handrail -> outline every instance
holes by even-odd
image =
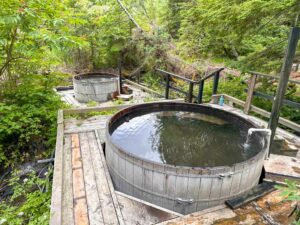
[[[220,72],[226,68],[221,67],[223,68],[220,68],[216,70],[211,72],[200,80],[199,82],[206,80],[211,77],[215,75],[216,73]]]
[[[157,71],[164,74],[171,75],[169,76],[175,77],[182,80],[189,82],[195,83],[199,83],[199,81],[195,81],[181,76],[167,71],[159,69],[154,69]]]
[[[204,87],[204,81],[210,78],[210,77],[214,77],[213,94],[216,94],[217,92],[220,74],[220,72],[225,69],[223,68],[218,68],[199,80],[197,81],[186,78],[179,75],[175,74],[174,73],[159,69],[154,69],[164,75],[166,75],[166,79],[165,98],[168,99],[169,97],[169,90],[170,88],[177,91],[182,92],[170,85],[170,77],[174,77],[185,81],[189,83],[188,100],[191,103],[193,101],[193,97],[195,97],[193,94],[194,85],[196,84],[199,85],[199,89],[197,97],[197,103],[200,104],[202,103],[202,99]]]
[[[218,95],[213,95],[212,99],[212,103],[216,103],[219,102],[219,98],[223,95],[224,99],[228,101],[230,106],[233,106],[233,104],[240,105],[238,106],[245,107],[246,102],[229,95],[225,94],[216,94]],[[289,128],[295,131],[300,132],[300,125],[296,123],[281,117],[279,119],[279,123],[284,126]],[[271,113],[256,106],[252,105],[251,106],[249,111],[255,112],[256,113],[266,118],[270,118]]]
[[[256,75],[264,77],[266,77],[278,80],[281,78],[278,76],[266,74],[261,73],[253,71],[249,71],[250,74]],[[290,84],[291,83],[300,84],[300,81],[295,80],[293,79],[289,79]]]

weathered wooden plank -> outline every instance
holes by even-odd
[[[257,72],[253,71],[249,71],[249,73],[258,75],[259,76],[265,77],[278,80],[280,79],[280,76],[278,75],[274,75],[264,74]],[[289,79],[289,82],[297,84],[300,84],[300,81],[292,79]]]
[[[244,168],[244,170],[242,172],[240,184],[240,190],[244,190],[249,189],[248,184],[248,179],[250,172],[250,168]]]
[[[186,206],[186,211],[196,211],[197,207],[197,203],[200,187],[201,183],[201,179],[200,179],[197,177],[189,177],[188,184],[188,189],[187,191],[192,194],[192,196],[193,202]]]
[[[236,209],[240,207],[265,195],[275,190],[274,184],[276,183],[270,182],[263,182],[263,183],[256,186],[247,192],[242,195],[231,199],[226,201],[225,203],[232,209]]]
[[[90,149],[90,153],[93,157],[92,158],[92,164],[95,172],[96,170],[95,177],[96,182],[102,210],[104,222],[106,224],[119,224],[118,218],[116,212],[110,189],[108,184],[106,175],[104,170],[103,161],[100,154],[99,147],[97,144],[96,137],[94,132],[91,132],[87,133],[89,147]]]
[[[255,202],[252,203],[252,204],[257,212],[271,225],[281,225],[281,223],[279,223],[273,219],[271,215],[270,215],[264,210]]]
[[[201,188],[199,192],[199,199],[209,199],[210,194],[211,192],[212,187],[213,189],[212,184],[212,179],[208,177],[204,177],[202,178],[201,179]],[[200,201],[197,206],[197,209],[200,210],[200,209],[207,208],[206,202],[205,204],[204,201],[201,205]]]
[[[79,198],[85,197],[85,189],[83,173],[82,168],[75,168],[77,169],[73,169],[73,191],[74,199]]]
[[[249,113],[250,107],[252,102],[253,94],[255,86],[257,76],[256,74],[252,74],[249,82],[249,86],[248,90],[247,97],[244,108],[244,113],[247,114]]]
[[[82,155],[83,170],[84,174],[84,179],[86,191],[86,196],[88,208],[88,212],[90,225],[99,225],[104,224],[101,206],[95,178],[95,173],[98,171],[94,171],[91,163],[92,161],[92,157],[90,153],[90,149],[89,148],[87,135],[84,133],[80,135],[80,139]]]
[[[274,96],[272,95],[266,94],[261,92],[255,91],[253,92],[253,96],[255,96],[263,98],[269,100],[273,102],[274,100]],[[284,98],[282,104],[298,109],[300,109],[300,103],[285,99]],[[246,92],[249,90],[245,89],[244,88],[244,92]]]
[[[161,195],[159,196],[164,196],[165,194],[165,176],[166,178],[165,174],[156,172],[157,173],[153,173],[153,190],[156,190],[156,194]],[[163,198],[159,197],[156,197],[155,203],[156,201],[158,205],[163,205]]]
[[[74,224],[74,215],[73,209],[74,211],[73,204],[73,180],[72,171],[71,150],[71,136],[69,135],[65,135],[65,142],[63,152],[63,185],[62,206],[62,223],[63,225],[67,225]]]
[[[210,225],[215,223],[213,222],[221,219],[232,218],[236,216],[236,214],[230,209],[223,204],[224,205],[221,205],[206,209],[190,214],[184,216],[178,217],[174,219],[158,223],[160,225],[184,225],[189,224]]]
[[[75,114],[79,114],[92,112],[105,111],[118,110],[126,108],[132,106],[131,104],[126,105],[126,104],[122,105],[112,106],[108,106],[102,107],[104,106],[94,107],[78,108],[66,109],[64,110],[64,114],[66,115]]]
[[[94,134],[96,137],[96,141],[98,146],[98,150],[100,154],[103,165],[109,188],[110,189],[112,198],[117,215],[119,224],[121,225],[125,225],[124,219],[121,211],[119,203],[116,196],[114,188],[109,172],[105,159],[105,158],[101,144],[97,131],[95,131]]]
[[[88,217],[87,208],[86,199],[84,198],[80,198],[78,199],[74,199],[74,213],[75,225],[89,225],[89,221]]]
[[[220,197],[221,191],[223,180],[224,179],[226,179],[226,177],[222,178],[211,178],[212,180],[212,187],[210,193],[210,199],[218,199]]]
[[[72,168],[74,169],[82,167],[81,159],[80,148],[76,147],[77,148],[73,148],[72,151]]]
[[[149,190],[151,193],[153,190],[153,165],[151,162],[149,167],[152,169],[145,169],[143,170],[144,174],[143,173],[144,179],[144,186],[143,190]],[[148,193],[149,192],[144,191],[143,195],[145,200],[149,202],[153,202],[153,195]],[[144,164],[147,162],[143,162]],[[176,189],[175,190],[176,192]]]
[[[188,183],[188,172],[181,169],[182,168],[177,168],[177,174],[182,174],[182,176],[178,176],[176,179],[176,189],[175,189],[176,203],[174,209],[176,211],[181,212],[184,214],[186,213],[185,208],[186,205],[191,204],[187,202],[193,201],[191,199],[187,199]]]
[[[121,104],[123,105],[109,106],[89,107],[83,108],[79,108],[65,109],[64,111],[64,115],[77,114],[82,114],[95,111],[104,111],[119,110],[132,106],[137,105],[135,104]],[[185,100],[181,99],[173,99],[171,100],[161,100],[159,101],[172,102],[182,102]]]
[[[175,198],[176,184],[176,179],[177,177],[173,175],[168,175],[166,178],[165,184],[165,188],[166,196],[171,196],[173,200]],[[170,205],[168,200],[166,198],[165,201],[163,204],[166,206]],[[174,210],[174,206],[173,208],[170,210]],[[145,177],[144,178],[145,180]]]
[[[54,225],[61,224],[62,220],[62,189],[63,181],[62,183],[63,177],[63,168],[62,164],[63,142],[64,133],[63,128],[64,130],[63,123],[63,111],[59,109],[58,113],[57,124],[58,122],[57,131],[56,144],[55,155],[54,172],[52,190],[51,202],[50,219],[50,225]]]
[[[155,91],[147,87],[140,84],[139,84],[127,79],[125,79],[126,83],[128,83],[138,88],[139,89],[143,90],[151,94],[153,94],[159,97],[165,97],[160,93]]]
[[[128,182],[133,184],[134,182],[134,168],[132,163],[127,160],[125,163],[125,175]],[[130,195],[133,195],[133,189],[131,185],[128,186],[128,192],[129,190],[128,194]]]
[[[66,121],[65,122],[65,133],[75,133],[92,131],[98,129],[103,129],[107,126],[106,125],[107,120],[112,116],[97,116],[94,120],[90,121],[89,120],[79,121],[74,119],[70,119]]]
[[[175,218],[182,215],[165,209],[136,198],[125,194],[120,192],[116,192],[117,197],[118,201],[121,206],[122,213],[124,216],[125,223],[129,225],[133,224],[150,225],[158,223]]]
[[[279,83],[276,91],[276,95],[274,99],[274,101],[272,105],[272,109],[268,126],[268,128],[272,131],[271,136],[271,142],[270,146],[272,146],[273,140],[274,139],[279,120],[280,111],[288,83],[293,64],[293,60],[295,56],[297,48],[298,41],[300,36],[300,28],[298,27],[292,27],[291,30],[289,37],[289,41],[286,52],[284,62],[281,69]]]
[[[224,94],[219,94],[213,96],[214,101],[218,101],[216,100],[222,95],[224,96],[225,100],[229,100],[228,101],[240,106],[244,107],[245,103],[244,101],[238,99],[228,95]],[[279,117],[279,123],[289,128],[298,132],[300,132],[300,125],[298,124],[281,117]],[[259,114],[264,117],[269,118],[271,113],[260,108],[252,105],[250,107],[250,111],[252,111]]]
[[[72,148],[79,148],[80,147],[79,138],[78,134],[73,134],[71,135],[72,143]]]
[[[271,154],[268,160],[265,160],[264,167],[265,167],[266,177],[271,177],[276,179],[277,180],[281,181],[288,178],[288,179],[299,180],[300,180],[300,160],[296,158],[287,156]]]
[[[79,142],[79,138],[78,134],[73,134],[71,135],[72,141],[72,169],[80,168],[82,167],[81,158],[80,146]]]
[[[237,192],[239,189],[242,177],[242,173],[235,173],[232,178],[232,182],[231,186],[230,195],[235,194],[237,194]]]

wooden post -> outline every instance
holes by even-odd
[[[216,72],[216,73],[214,77],[213,90],[212,94],[214,95],[217,94],[218,84],[219,83],[220,71]]]
[[[195,83],[191,82],[189,84],[189,89],[188,102],[191,103],[192,103],[193,93],[193,88],[194,84]]]
[[[289,76],[291,72],[293,62],[293,58],[294,58],[300,34],[300,28],[298,27],[292,27],[291,30],[289,38],[288,46],[286,52],[284,63],[281,70],[279,83],[274,101],[272,106],[272,110],[271,115],[269,122],[268,127],[272,131],[271,138],[271,144],[272,144],[275,134],[280,114],[280,111],[285,92],[287,87]]]
[[[123,90],[122,92],[122,53],[119,60],[119,69],[118,67],[119,71],[119,94],[122,94]]]
[[[255,89],[255,85],[257,76],[256,74],[252,74],[250,79],[248,89],[247,96],[244,108],[244,113],[247,114],[249,113],[252,101],[254,89]]]
[[[168,73],[166,79],[165,95],[165,99],[168,99],[169,97],[169,86],[170,76]]]
[[[198,99],[198,104],[201,104],[202,103],[202,99],[204,87],[204,80],[201,80],[199,84]]]

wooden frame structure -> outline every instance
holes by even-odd
[[[213,94],[217,94],[218,85],[219,81],[220,73],[225,68],[220,68],[211,72],[204,77],[197,81],[183,77],[179,75],[159,69],[154,70],[165,76],[166,80],[165,85],[165,98],[169,100],[169,90],[171,89],[177,92],[187,95],[187,102],[192,103],[194,97],[197,98],[197,103],[200,104],[202,103],[202,100],[204,88],[204,82],[208,79],[212,77],[214,77],[213,91]],[[170,78],[178,79],[182,80],[188,83],[189,84],[189,88],[188,92],[186,92],[182,90],[171,85],[171,83],[172,79]],[[199,85],[198,90],[198,94],[196,97],[193,93],[194,87],[195,85]]]

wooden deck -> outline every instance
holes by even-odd
[[[109,116],[96,116],[85,120],[69,119],[64,121],[60,118],[58,126],[57,143],[51,209],[51,218],[50,225],[56,225],[60,224],[67,225],[88,225],[115,224],[152,224],[175,218],[178,214],[167,211],[117,192],[114,189],[113,184],[108,171],[102,146],[104,135],[104,130],[106,122]]]
[[[187,216],[182,216],[176,213],[169,211],[115,191],[113,184],[108,171],[101,143],[105,142],[104,131],[107,119],[111,116],[96,116],[82,120],[74,118],[63,120],[63,111],[59,111],[58,116],[58,126],[52,195],[51,208],[51,216],[50,225],[62,225],[125,224],[166,224],[170,225],[181,224],[213,224],[216,220],[211,218],[219,218],[218,220],[226,220],[226,218],[234,218],[244,212],[242,211],[233,211],[223,206],[215,208],[215,211],[210,210],[192,214]],[[291,176],[300,180],[299,165],[299,159],[292,157],[271,155],[271,158],[266,163],[266,167],[267,173],[274,174],[282,180],[285,176]],[[282,165],[278,170],[278,164]],[[263,221],[260,216],[259,222]]]

